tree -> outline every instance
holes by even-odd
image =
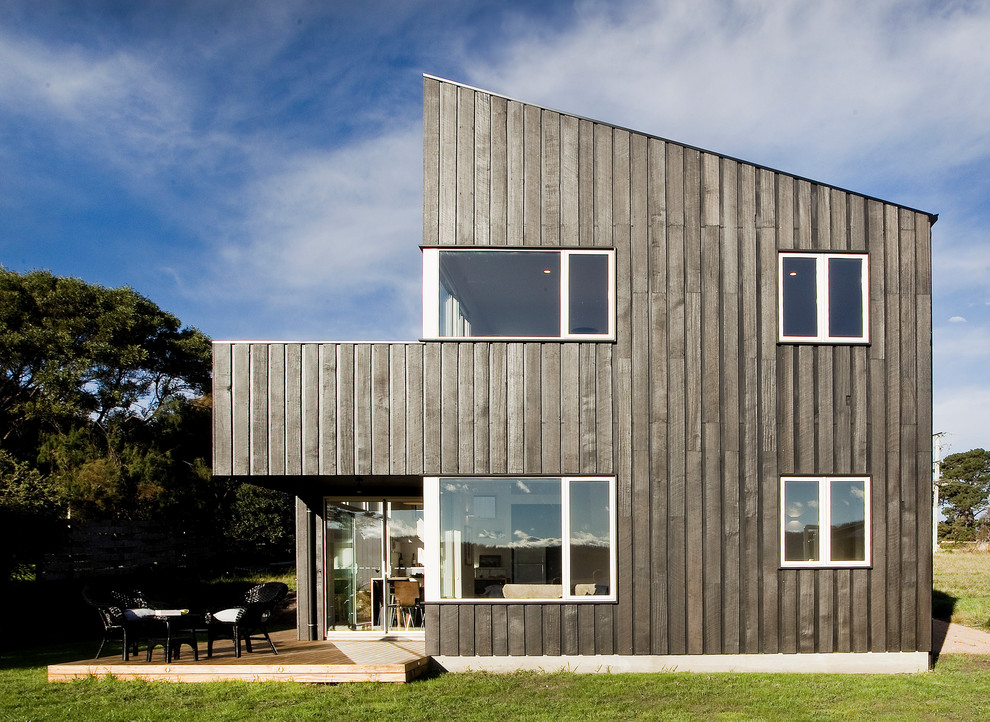
[[[45,553],[57,545],[60,539],[64,509],[55,486],[27,463],[17,461],[8,453],[0,449],[0,583],[11,576],[38,562]]]
[[[252,558],[270,561],[291,558],[293,550],[294,501],[292,496],[284,492],[269,489],[244,482],[237,488],[225,529],[226,540],[235,548],[248,553]]]
[[[229,539],[238,551],[280,558],[291,553],[293,522],[291,497],[212,475],[209,463],[211,438],[211,340],[195,328],[183,328],[179,320],[130,288],[110,289],[43,271],[20,274],[0,268],[0,576],[1,583],[13,569],[34,565],[60,538],[70,514],[74,525],[92,519],[125,523],[162,522],[172,531],[207,541],[213,550],[225,549]]]
[[[951,455],[942,461],[942,478],[939,488],[939,501],[946,519],[939,524],[939,537],[946,540],[965,541],[973,540],[981,526],[987,525],[985,514],[990,503],[990,452],[980,448]]]
[[[209,476],[209,388],[211,368],[210,339],[196,329],[183,327],[178,319],[129,287],[110,289],[42,271],[19,274],[0,267],[0,523],[16,531],[18,548],[6,542],[0,550],[0,573],[22,564],[20,548],[41,549],[49,545],[71,511],[72,518],[140,518],[171,510],[177,523],[192,523],[196,481]]]
[[[210,378],[210,340],[196,329],[182,328],[178,319],[128,287],[110,289],[42,271],[19,274],[0,267],[0,441],[32,444],[31,436],[40,430],[62,431],[66,424],[87,420],[102,429],[113,415],[149,417],[163,403],[170,399],[205,394]]]

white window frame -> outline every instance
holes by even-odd
[[[423,338],[430,340],[466,340],[489,341],[557,339],[583,341],[610,341],[615,339],[616,312],[615,271],[615,249],[532,247],[423,247]],[[470,334],[470,330],[454,335],[442,335],[439,325],[440,315],[440,295],[439,264],[441,252],[527,252],[558,253],[560,257],[560,334],[555,336],[476,336]],[[572,255],[602,255],[608,258],[608,332],[601,334],[579,334],[566,332],[569,327],[569,260]]]
[[[871,566],[871,476],[794,476],[780,477],[780,567],[793,568],[825,567],[830,568],[858,568]],[[831,490],[833,482],[848,482],[851,481],[864,481],[865,496],[864,501],[864,560],[857,560],[831,561]],[[818,482],[818,531],[819,560],[786,560],[785,540],[787,516],[785,490],[786,482]]]
[[[865,344],[869,342],[869,259],[866,253],[830,253],[794,251],[778,253],[778,340],[783,343]],[[863,332],[861,336],[853,337],[828,335],[830,305],[827,268],[829,259],[860,259],[862,263],[862,305],[863,313],[862,324]],[[817,322],[818,335],[814,336],[788,336],[784,334],[784,262],[785,258],[808,258],[816,260]]]
[[[448,477],[424,477],[424,522],[425,528],[424,551],[426,566],[424,592],[426,602],[452,604],[490,604],[495,603],[516,604],[539,603],[614,603],[617,599],[617,541],[616,478],[606,476],[514,476],[506,478],[544,480],[559,479],[561,484],[561,554],[562,594],[561,598],[524,599],[488,598],[484,597],[442,598],[440,574],[441,570],[440,483],[446,479],[457,479],[485,481],[502,477],[452,475]],[[570,486],[572,482],[607,481],[609,486],[609,594],[597,595],[576,595],[570,592]]]

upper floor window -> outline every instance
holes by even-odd
[[[866,254],[788,252],[779,254],[779,340],[783,342],[862,343],[869,342],[868,303],[868,258]]]
[[[428,248],[423,250],[424,338],[514,338],[612,339],[615,331],[614,252],[610,250],[558,249],[454,249]]]
[[[781,565],[789,567],[822,566],[868,566],[870,562],[870,490],[869,477],[784,477],[782,481],[781,508]]]

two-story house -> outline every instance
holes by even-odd
[[[446,669],[740,669],[900,671],[926,669],[931,645],[931,214],[631,130],[539,107],[429,76],[424,81],[423,338],[415,342],[219,342],[214,345],[214,472],[285,490],[297,497],[298,628],[301,639],[405,634],[424,636],[427,652]]]

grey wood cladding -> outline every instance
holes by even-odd
[[[617,333],[615,343],[217,343],[214,348],[214,473],[221,475],[322,475],[331,489],[336,475],[610,474],[618,483],[618,602],[613,604],[429,604],[427,653],[448,655],[757,653],[929,651],[931,610],[931,302],[930,215],[665,140],[544,109],[428,77],[425,82],[423,243],[480,246],[598,246],[616,249]],[[870,257],[870,345],[824,346],[777,344],[777,252],[796,249],[865,251]],[[872,567],[854,569],[779,569],[779,478],[788,474],[868,474],[872,479]]]

